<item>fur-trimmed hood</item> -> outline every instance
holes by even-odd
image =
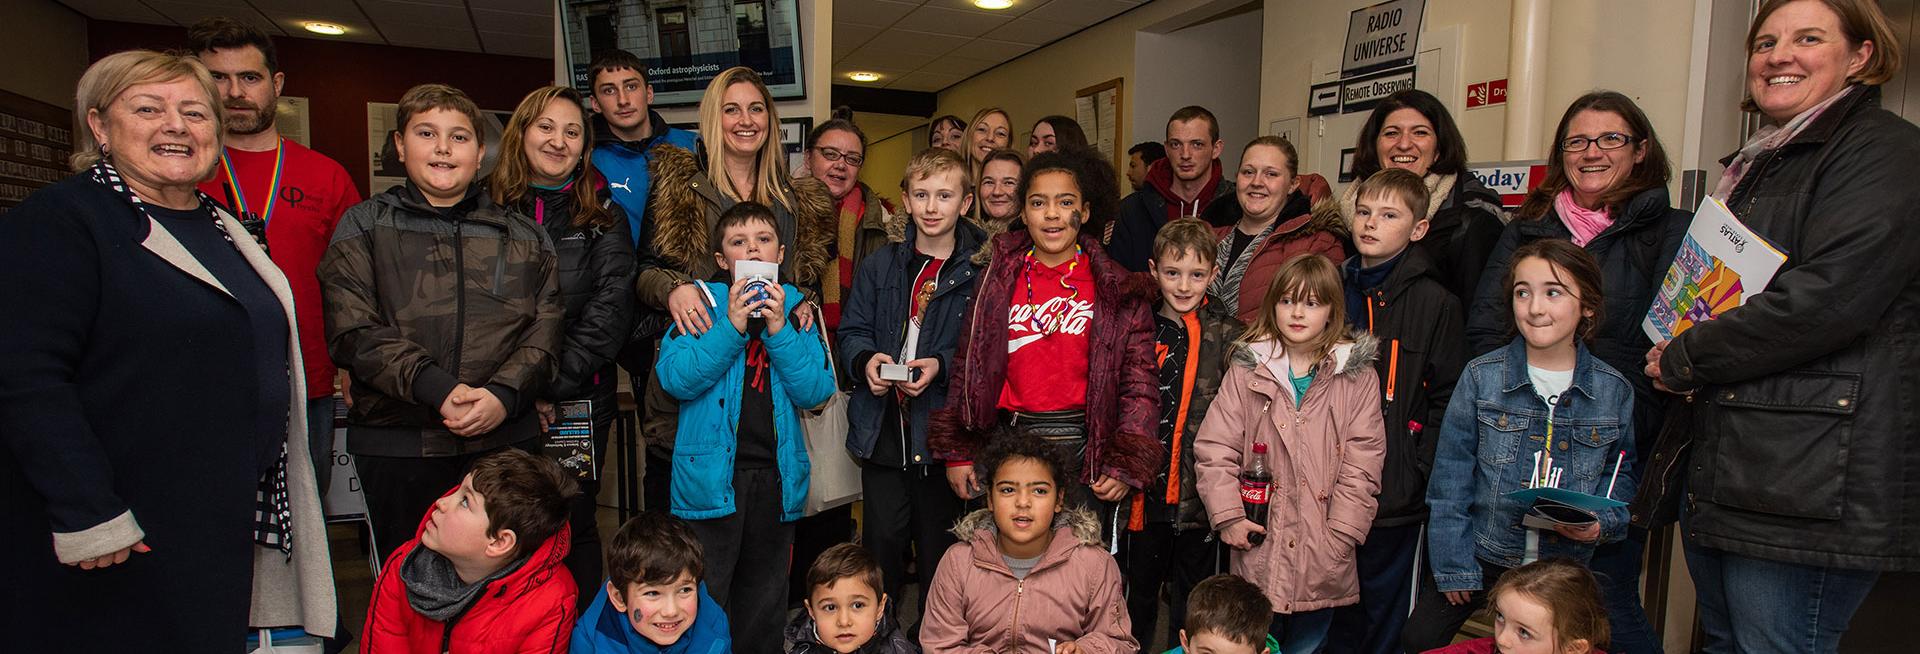
[[[1056,514],[1053,523],[1056,534],[1055,545],[1049,548],[1048,555],[1060,548],[1060,536],[1063,530],[1075,537],[1075,541],[1068,546],[1082,545],[1105,549],[1099,517],[1085,507],[1068,507]],[[983,508],[970,512],[957,520],[950,533],[963,542],[972,542],[978,545],[983,544],[994,550],[994,558],[998,558],[998,548],[994,541],[997,535],[997,528],[990,508]]]
[[[1331,368],[1335,375],[1347,376],[1372,368],[1379,354],[1379,339],[1371,333],[1357,330],[1350,334],[1350,340],[1340,342],[1335,345],[1327,358],[1316,366],[1321,370]],[[1231,358],[1234,365],[1248,369],[1253,369],[1277,359],[1284,359],[1284,353],[1280,345],[1273,341],[1253,342],[1237,341],[1232,348]]]
[[[653,146],[649,168],[653,191],[648,210],[652,224],[651,244],[656,254],[693,277],[704,279],[713,270],[710,230],[720,214],[737,202],[722,192],[703,170],[699,154],[665,143]],[[836,234],[834,202],[821,181],[810,178],[794,179],[778,188],[774,212],[791,216],[796,230],[787,252],[793,273],[792,281],[803,287],[817,285],[830,262],[829,245]]]

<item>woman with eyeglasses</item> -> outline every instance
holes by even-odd
[[[1497,240],[1468,313],[1467,333],[1475,357],[1511,342],[1511,321],[1505,318],[1512,291],[1500,285],[1512,253],[1522,245],[1542,239],[1568,239],[1594,256],[1601,266],[1605,302],[1602,322],[1592,345],[1593,354],[1626,377],[1635,388],[1634,433],[1640,435],[1633,470],[1644,470],[1645,454],[1652,451],[1663,401],[1642,371],[1644,354],[1653,345],[1639,324],[1655,297],[1692,217],[1686,210],[1672,208],[1667,187],[1671,172],[1667,156],[1645,113],[1626,95],[1601,89],[1578,98],[1567,108],[1556,130],[1544,182],[1531,193]],[[1661,651],[1639,602],[1639,571],[1647,533],[1635,527],[1626,540],[1599,547],[1590,566],[1599,574],[1617,651],[1635,653]]]
[[[835,260],[825,270],[822,282],[822,311],[828,333],[838,327],[840,303],[850,293],[853,276],[865,255],[889,242],[888,225],[893,221],[894,207],[859,178],[865,159],[866,136],[853,122],[850,109],[841,106],[834,111],[831,118],[813,129],[807,137],[803,173],[822,182],[832,199],[838,225],[831,248]]]

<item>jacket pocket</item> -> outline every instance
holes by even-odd
[[[1495,466],[1501,466],[1515,462],[1522,439],[1526,438],[1531,417],[1506,411],[1498,406],[1483,402],[1478,406],[1479,436],[1477,455],[1479,459]]]
[[[1562,484],[1567,488],[1575,490],[1592,489],[1598,490],[1595,485],[1606,478],[1612,471],[1620,450],[1618,445],[1621,435],[1621,428],[1618,423],[1594,424],[1576,423],[1568,426],[1568,433],[1560,440],[1572,453],[1569,462],[1573,469],[1568,471],[1578,484]]]
[[[1713,481],[1708,500],[1721,505],[1781,516],[1833,520],[1842,517],[1853,414],[1858,404],[1860,375],[1856,373],[1790,371],[1714,389],[1718,417],[1713,450]]]

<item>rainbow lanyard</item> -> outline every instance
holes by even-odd
[[[1078,288],[1068,281],[1077,267],[1079,260],[1084,253],[1082,247],[1076,244],[1075,256],[1069,263],[1067,270],[1063,273],[1060,279],[1061,286],[1069,291],[1068,306],[1062,313],[1070,312],[1070,303],[1078,297]],[[1033,266],[1041,265],[1035,256],[1036,248],[1030,247],[1024,257],[1027,304],[1034,306],[1034,295],[1032,279]],[[1042,320],[1041,331],[1042,335],[1049,335],[1057,332],[1065,316],[1062,315],[1051,321]]]
[[[263,227],[270,224],[270,219],[278,193],[284,160],[284,138],[276,142],[274,167],[270,178],[269,189],[264,211],[259,214]],[[232,189],[235,210],[244,218],[252,218],[255,214],[249,210],[242,185],[234,171],[228,152],[224,147],[221,156],[221,162]]]

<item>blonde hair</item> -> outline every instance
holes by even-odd
[[[574,88],[562,86],[546,86],[531,92],[523,99],[510,118],[502,133],[499,158],[488,184],[494,201],[503,206],[514,206],[531,193],[532,166],[524,149],[525,133],[552,102],[564,101],[580,111],[582,119],[582,148],[573,183],[571,224],[580,227],[609,228],[616,218],[598,199],[598,175],[593,165],[590,150],[594,141],[592,122],[587,117],[582,98]]]
[[[75,146],[68,163],[75,172],[89,168],[102,159],[102,149],[87,121],[90,112],[97,113],[103,122],[110,121],[108,109],[126,90],[136,85],[171,82],[191,77],[205,93],[214,125],[216,148],[224,137],[224,113],[218,89],[205,65],[194,57],[143,50],[130,50],[109,55],[91,65],[83,74],[76,88],[75,105]]]
[[[995,106],[981,109],[974,116],[963,128],[963,153],[977,179],[980,168],[984,167],[985,159],[974,163],[975,142],[974,137],[974,126],[990,115],[997,114],[1007,121],[1009,134],[1007,143],[1001,148],[1012,148],[1012,122],[1010,116],[1004,109]]]
[[[974,194],[974,189],[966,162],[959,154],[945,148],[934,148],[930,147],[914,155],[907,165],[902,182],[903,191],[910,181],[923,181],[937,174],[943,174],[950,171],[958,171],[961,176],[962,196]]]
[[[701,99],[699,110],[699,136],[708,145],[707,160],[707,176],[720,192],[735,200],[751,200],[770,206],[777,202],[782,206],[788,206],[785,195],[790,185],[790,172],[786,169],[784,152],[778,141],[780,121],[769,90],[758,73],[748,67],[736,66],[720,73],[710,82]],[[722,124],[722,107],[726,90],[735,84],[753,84],[765,107],[767,123],[762,143],[756,155],[756,175],[753,198],[734,197],[736,192],[725,163],[724,128]]]
[[[1314,349],[1316,362],[1330,353],[1333,347],[1347,337],[1346,301],[1338,268],[1331,260],[1319,254],[1303,253],[1287,259],[1273,277],[1264,296],[1260,311],[1249,326],[1243,339],[1248,342],[1271,341],[1284,346],[1282,326],[1275,317],[1277,304],[1284,298],[1299,301],[1312,298],[1329,307],[1328,326],[1309,345]]]

